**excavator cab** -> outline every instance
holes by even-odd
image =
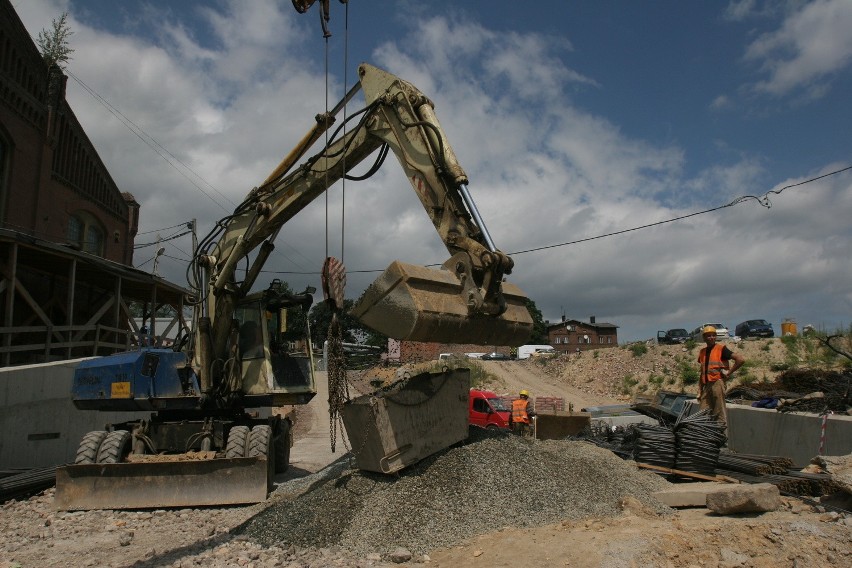
[[[250,295],[237,305],[234,314],[239,326],[239,340],[241,389],[249,407],[266,406],[280,406],[305,403],[316,394],[313,353],[307,315],[312,298],[310,290],[300,295],[281,291],[281,283],[276,281],[266,291]]]

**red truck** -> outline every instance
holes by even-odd
[[[469,423],[478,426],[485,428],[501,428],[508,429],[511,409],[506,401],[493,392],[475,389],[471,389],[469,399]]]

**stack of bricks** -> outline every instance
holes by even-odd
[[[535,397],[533,407],[536,412],[541,413],[563,411],[565,408],[564,398],[560,397]],[[519,399],[518,395],[502,397],[510,407],[514,400]]]
[[[550,412],[563,411],[565,406],[563,397],[535,397],[535,408],[538,413]]]

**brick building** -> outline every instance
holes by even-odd
[[[89,253],[125,265],[132,265],[134,238],[137,228],[139,206],[131,194],[120,192],[65,99],[66,77],[57,66],[48,67],[8,0],[0,0],[0,221],[2,227]]]
[[[549,344],[559,353],[570,353],[618,346],[617,333],[618,326],[610,323],[597,323],[594,316],[590,317],[590,322],[584,322],[572,319],[567,319],[563,316],[562,321],[556,324],[548,325],[547,330]]]
[[[127,306],[132,301],[142,303],[148,315],[164,303],[181,310],[185,290],[131,267],[140,207],[131,194],[119,190],[64,97],[67,78],[57,66],[47,65],[9,0],[0,0],[0,365],[20,364],[111,352],[129,345],[129,331],[136,331]]]

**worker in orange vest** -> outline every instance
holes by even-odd
[[[698,359],[700,367],[700,378],[698,399],[700,404],[700,409],[709,409],[718,422],[722,423],[727,432],[727,413],[725,401],[725,382],[733,379],[733,373],[745,363],[745,359],[741,354],[732,352],[728,347],[717,343],[716,327],[706,326],[702,329],[702,334],[706,347],[699,352]]]
[[[530,424],[531,420],[536,414],[529,399],[529,392],[525,389],[519,392],[519,398],[512,402],[512,412],[510,418],[513,431],[521,435],[530,435]]]

